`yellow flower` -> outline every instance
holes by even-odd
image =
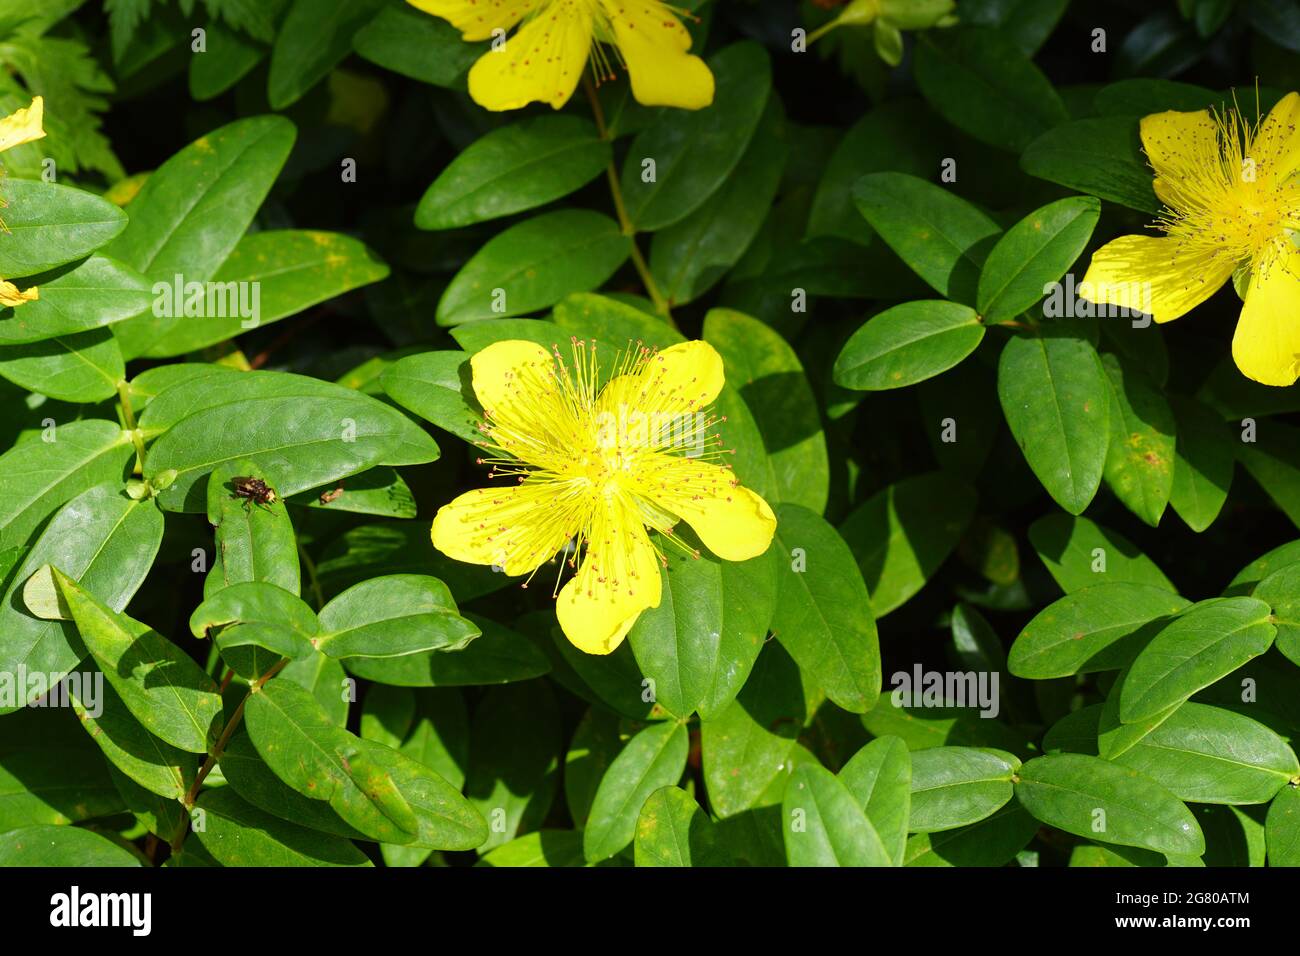
[[[741,561],[766,552],[777,523],[765,499],[739,485],[730,468],[711,461],[724,455],[709,408],[725,383],[722,360],[709,344],[694,340],[659,351],[639,347],[618,358],[611,380],[601,388],[595,344],[574,339],[572,362],[530,341],[496,342],[471,358],[472,386],[487,416],[482,429],[494,474],[515,479],[515,485],[471,490],[438,510],[430,533],[435,547],[456,560],[496,567],[511,575],[530,574],[563,549],[559,573],[567,566],[577,570],[558,592],[557,617],[566,636],[577,648],[592,654],[609,654],[619,645],[643,610],[660,604],[662,551],[646,527],[698,557],[672,530],[678,519],[686,521],[712,553],[725,560]]]
[[[42,128],[43,100],[38,95],[28,108],[21,109],[0,120],[0,152],[46,136]],[[23,292],[10,282],[0,279],[0,307],[16,307],[39,298],[38,288],[33,287]]]
[[[1300,96],[1293,91],[1277,103],[1262,122],[1252,126],[1235,110],[1158,113],[1140,120],[1142,144],[1155,174],[1154,189],[1167,209],[1156,225],[1165,236],[1122,236],[1096,251],[1079,294],[1096,303],[1134,307],[1134,289],[1146,290],[1144,308],[1160,323],[1176,319],[1208,298],[1233,276],[1245,299],[1231,347],[1237,367],[1249,378],[1268,385],[1289,386],[1300,376],[1300,203],[1300,129]]]
[[[633,96],[644,105],[699,109],[711,104],[714,93],[714,77],[701,59],[688,53],[692,39],[673,8],[657,0],[408,0],[413,6],[444,19],[461,31],[465,41],[494,40],[493,46],[471,68],[468,79],[471,98],[489,110],[515,110],[533,102],[546,102],[557,110],[570,99],[589,57],[599,80],[614,77],[602,44],[611,45],[630,73]],[[510,40],[504,40],[506,32],[520,22],[524,23]]]

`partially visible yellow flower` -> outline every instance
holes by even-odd
[[[559,110],[573,94],[589,57],[599,79],[613,78],[613,71],[601,44],[612,46],[630,74],[633,96],[644,105],[700,109],[713,103],[714,78],[702,59],[688,53],[692,39],[673,8],[657,0],[408,0],[413,6],[444,19],[461,31],[465,41],[494,40],[493,46],[471,68],[468,79],[471,98],[489,110],[515,110],[533,102],[544,102]],[[505,33],[522,22],[520,29],[507,41]]]
[[[43,111],[43,99],[37,95],[28,108],[21,109],[0,120],[0,152],[41,138],[46,135],[42,127]],[[10,282],[0,279],[0,306],[9,307],[16,307],[39,298],[38,289],[34,287],[22,292]]]
[[[1245,299],[1231,347],[1237,366],[1248,378],[1269,385],[1288,386],[1300,378],[1300,177],[1300,95],[1293,91],[1278,102],[1263,121],[1252,127],[1236,110],[1158,113],[1140,120],[1142,144],[1155,174],[1154,189],[1167,210],[1156,224],[1165,236],[1123,236],[1103,246],[1094,256],[1078,294],[1092,302],[1133,308],[1136,290],[1144,290],[1144,308],[1160,323],[1176,319],[1208,298],[1233,276]]]
[[[643,610],[660,605],[662,550],[647,528],[698,557],[673,531],[678,519],[686,521],[710,551],[724,560],[742,561],[766,552],[777,522],[764,498],[740,486],[731,469],[714,461],[724,454],[710,408],[725,383],[721,357],[707,342],[691,341],[659,351],[639,347],[620,357],[609,382],[601,388],[595,344],[574,339],[572,363],[530,341],[496,342],[471,358],[472,386],[487,415],[482,427],[493,475],[514,478],[514,486],[481,488],[462,495],[438,510],[431,531],[433,545],[455,560],[494,566],[512,575],[532,574],[562,549],[561,575],[566,564],[576,572],[558,591],[557,617],[566,636],[577,648],[592,654],[609,654],[620,644]]]

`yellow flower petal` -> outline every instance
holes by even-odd
[[[39,291],[37,287],[33,287],[21,292],[13,283],[0,279],[0,306],[7,307],[17,307],[29,302],[39,300]]]
[[[711,404],[717,399],[725,382],[725,371],[721,355],[706,341],[693,340],[674,345],[659,352],[650,359],[641,374],[644,383],[643,394],[651,398],[657,408],[674,411],[694,411]]]
[[[1256,162],[1256,175],[1260,180],[1283,181],[1300,167],[1300,95],[1292,91],[1277,102],[1260,125],[1259,131],[1250,145],[1248,157]]]
[[[469,92],[475,101],[489,110],[500,111],[520,108],[532,102],[545,102],[557,110],[568,101],[578,84],[591,48],[593,21],[585,0],[551,0],[541,12],[527,22],[501,48],[487,51],[471,68],[468,78]]]
[[[1160,177],[1185,175],[1189,168],[1206,164],[1218,165],[1220,154],[1215,123],[1208,109],[1191,112],[1168,111],[1143,117],[1140,122],[1140,134],[1145,152],[1159,182]]]
[[[550,521],[551,513],[537,486],[525,483],[512,487],[493,487],[477,489],[464,494],[438,510],[431,529],[431,539],[434,546],[448,557],[468,563],[501,567],[507,575],[527,574],[554,556],[568,541],[570,536],[558,522]]]
[[[414,7],[448,21],[461,32],[465,41],[479,41],[492,38],[494,29],[508,30],[542,4],[542,0],[406,0]]]
[[[1300,253],[1285,239],[1278,243],[1275,256],[1269,258],[1266,265],[1253,271],[1250,284],[1233,339],[1232,350],[1235,362],[1244,376],[1266,385],[1290,386],[1300,377],[1300,297]]]
[[[588,550],[576,575],[562,588],[557,601],[557,616],[563,632],[574,646],[589,654],[609,654],[617,648],[642,612],[659,605],[662,591],[659,560],[638,517],[616,504],[607,512],[596,517]]]
[[[687,53],[691,43],[690,34],[671,11],[657,0],[600,0],[613,32],[615,41],[630,74],[633,96],[644,105],[699,109],[712,104],[715,90],[714,78],[707,65],[698,57]]]
[[[20,109],[0,120],[0,152],[41,138],[46,135],[42,128],[43,114],[43,98],[37,95],[28,108]]]
[[[687,522],[712,554],[725,560],[742,561],[761,555],[767,550],[776,529],[776,518],[767,502],[756,493],[739,485],[732,470],[707,462],[661,454],[655,456],[657,468],[646,467],[642,493],[658,506]]]
[[[1086,275],[1077,288],[1078,295],[1085,300],[1151,313],[1156,322],[1166,322],[1178,318],[1211,296],[1231,275],[1234,265],[1231,261],[1188,254],[1184,245],[1175,238],[1129,235],[1113,240],[1094,253]]]

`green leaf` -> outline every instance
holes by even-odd
[[[117,384],[126,378],[122,352],[112,332],[107,329],[92,330],[30,343],[0,346],[0,375],[25,389],[68,402],[97,402],[116,395]]]
[[[1068,6],[1069,0],[964,0],[961,15],[962,22],[970,25],[995,27],[1005,36],[1027,57],[1032,57],[1051,34]]]
[[[715,94],[711,106],[695,111],[666,109],[632,141],[622,170],[621,187],[628,217],[638,232],[653,232],[679,222],[699,207],[722,186],[742,158],[759,125],[771,91],[771,63],[766,50],[754,41],[739,41],[719,51],[707,60],[715,81]],[[653,160],[653,175],[650,179],[646,160]]]
[[[26,612],[18,593],[32,575],[48,564],[59,568],[114,611],[124,608],[141,584],[152,565],[162,538],[164,519],[152,501],[136,502],[111,485],[98,485],[78,495],[63,506],[49,522],[12,577],[0,607],[0,671],[52,674],[68,674],[86,654],[76,626],[71,621],[38,619]],[[19,706],[40,694],[18,694]],[[0,714],[16,708],[0,705]]]
[[[676,786],[667,786],[652,793],[642,806],[637,822],[634,846],[636,867],[696,867],[722,864],[720,852],[716,845],[718,838],[711,822],[690,794]]]
[[[871,741],[856,753],[839,771],[838,778],[856,799],[879,836],[894,865],[903,865],[911,808],[912,760],[906,745],[899,737],[885,736]]]
[[[230,89],[259,64],[269,53],[267,46],[214,18],[207,24],[204,55],[191,56],[188,74],[189,95],[195,100],[201,102],[213,99]]]
[[[112,610],[55,567],[54,574],[59,590],[71,611],[80,637],[127,709],[150,732],[177,748],[192,753],[206,753],[214,739],[214,724],[222,714],[222,703],[215,684],[194,661],[159,633],[125,615]]]
[[[1167,620],[1189,606],[1190,602],[1159,586],[1121,581],[1112,581],[1072,591],[1049,606],[1032,619],[1013,644],[1008,657],[1008,667],[1015,676],[1040,680],[1125,668]]]
[[[482,853],[512,840],[519,832],[538,828],[546,816],[556,791],[561,741],[560,716],[554,694],[546,682],[530,681],[489,690],[473,713],[470,731],[469,763],[464,790],[471,803],[492,825],[490,835],[478,846]]]
[[[663,295],[674,305],[688,303],[702,296],[737,263],[758,234],[779,187],[788,153],[784,120],[777,97],[770,98],[761,124],[731,175],[698,209],[679,221],[655,233],[651,244],[649,266]]]
[[[1129,749],[1112,758],[1114,762],[1137,770],[1160,783],[1181,800],[1200,803],[1231,804],[1266,804],[1288,781],[1300,774],[1300,763],[1288,743],[1266,726],[1234,712],[1188,701],[1182,705]]]
[[[777,510],[776,546],[779,590],[770,628],[805,673],[839,706],[854,713],[865,713],[874,706],[881,690],[881,667],[877,633],[868,592],[851,551],[835,529],[820,516],[800,506],[782,504]]]
[[[941,295],[965,304],[974,304],[981,266],[1002,230],[992,220],[971,204],[945,189],[919,178],[901,173],[883,172],[863,176],[854,185],[853,198],[858,209],[894,252]]]
[[[878,620],[910,599],[946,560],[975,512],[976,494],[969,485],[940,471],[905,479],[884,489],[849,514],[840,527],[840,533],[855,554],[870,596],[874,615]]]
[[[1279,651],[1293,662],[1300,664],[1300,564],[1290,564],[1282,567],[1265,577],[1255,588],[1252,595],[1270,606],[1273,612],[1271,620],[1278,630],[1275,641]]]
[[[804,765],[795,770],[786,791],[782,811],[785,822],[783,828],[788,863],[792,866],[893,866],[889,853],[856,798],[845,785],[826,769],[816,765]]]
[[[403,686],[422,687],[474,685],[522,681],[548,673],[550,665],[545,656],[527,639],[515,631],[476,615],[465,615],[483,633],[463,650],[448,654],[437,651],[394,658],[347,658],[347,667],[350,672],[367,679]]]
[[[149,176],[139,193],[131,201],[130,224],[103,252],[127,264],[154,282],[173,283],[179,274],[185,282],[205,282],[211,279],[240,241],[288,156],[296,135],[294,126],[282,117],[264,116],[238,120],[203,136],[170,158]],[[114,329],[128,358],[148,353],[156,356],[178,354],[167,348],[167,333],[192,323],[182,314],[158,316],[148,312],[120,324]]]
[[[9,316],[0,320],[0,343],[7,345],[31,342],[89,331],[130,317],[149,307],[151,296],[143,276],[124,264],[103,256],[94,255],[78,263],[32,279],[32,284],[39,286],[40,298],[9,311]]]
[[[215,528],[215,558],[204,588],[205,597],[209,597],[224,587],[246,582],[266,582],[295,595],[300,594],[300,572],[296,538],[287,510],[282,506],[254,507],[233,495],[232,479],[236,476],[254,477],[267,481],[273,488],[278,479],[265,473],[252,461],[239,460],[217,465],[207,482],[206,497],[207,519]]]
[[[488,831],[480,815],[454,787],[430,769],[392,749],[355,736],[335,725],[306,690],[282,678],[271,681],[247,700],[245,716],[249,736],[260,755],[282,781],[299,793],[325,802],[347,822],[375,840],[443,849],[471,849],[483,843]]]
[[[1173,414],[1163,394],[1149,380],[1140,369],[1108,352],[1102,358],[1110,393],[1110,440],[1104,471],[1105,482],[1125,506],[1150,526],[1157,526],[1171,494],[1175,469],[1175,422]]]
[[[1233,479],[1235,460],[1229,427],[1208,408],[1196,400],[1172,395],[1171,400],[1176,421],[1175,461],[1169,503],[1193,531],[1202,532],[1211,525],[1222,509]]]
[[[676,552],[668,554],[660,605],[642,613],[627,637],[643,673],[651,680],[654,699],[670,713],[683,719],[698,710],[702,717],[712,716],[729,705],[745,682],[765,641],[777,600],[777,555],[770,550],[765,554],[743,562],[723,561],[704,554],[698,558]]]
[[[845,344],[835,362],[833,373],[835,383],[841,387],[858,390],[883,390],[909,386],[933,377],[955,366],[973,352],[984,338],[985,329],[974,310],[958,303],[939,300],[919,300],[895,306],[877,314],[857,329]]]
[[[1267,650],[1272,643],[1277,630],[1271,622],[1271,609],[1263,601],[1248,597],[1233,597],[1201,602],[1179,616],[1160,630],[1134,660],[1125,682],[1121,699],[1121,718],[1126,724],[1146,719],[1188,698]]]
[[[478,866],[514,868],[523,867],[582,867],[585,861],[582,848],[583,834],[579,831],[541,830],[521,836],[494,849],[479,860]]]
[[[661,788],[675,786],[685,769],[688,746],[688,735],[684,724],[670,721],[650,724],[632,738],[612,763],[602,779],[594,798],[584,835],[584,854],[589,863],[611,858],[633,842],[641,809],[650,795]]]
[[[258,677],[283,656],[297,660],[311,657],[314,652],[313,642],[320,628],[316,615],[298,596],[283,588],[265,581],[250,580],[221,588],[205,599],[190,617],[189,625],[192,635],[201,638],[213,636],[224,657],[230,649],[252,646],[269,649],[273,656],[248,667],[231,666],[244,677]]]
[[[240,399],[196,410],[160,435],[149,450],[146,478],[155,480],[162,472],[176,472],[173,482],[159,493],[159,503],[168,510],[204,511],[209,474],[225,463],[246,460],[275,473],[278,483],[273,487],[280,499],[355,474],[380,463],[399,464],[392,459],[408,456],[406,441],[409,421],[389,407],[358,392],[321,394],[321,389],[307,387],[299,397],[288,394]],[[437,456],[436,447],[421,431],[424,441],[419,456],[429,460]],[[210,397],[213,390],[211,377],[204,380]],[[150,405],[149,412],[168,396],[162,395]],[[253,373],[235,373],[239,379]]]
[[[1157,214],[1162,207],[1153,190],[1153,176],[1142,151],[1136,116],[1108,116],[1065,122],[1045,132],[1025,147],[1020,159],[1021,169],[1032,176],[1149,214]]]
[[[543,213],[508,227],[485,244],[451,280],[439,301],[436,318],[439,325],[450,326],[472,321],[524,314],[552,306],[570,293],[593,290],[605,282],[629,256],[632,239],[622,234],[616,221],[590,210],[567,209]]]
[[[922,33],[916,47],[915,75],[918,87],[934,109],[955,126],[986,144],[1019,153],[1036,137],[1070,118],[1051,83],[1002,31],[981,28],[959,27]]]
[[[771,643],[764,649],[736,701],[719,714],[701,722],[703,769],[712,812],[720,818],[734,817],[747,810],[779,802],[789,775],[797,736],[807,719],[807,706],[799,668],[780,644]]]
[[[357,0],[342,4],[329,0],[294,0],[277,32],[271,55],[267,99],[272,109],[281,110],[296,102],[321,80],[351,52],[354,35],[375,17],[385,0]]]
[[[1256,442],[1243,442],[1235,446],[1238,458],[1249,473],[1293,524],[1300,526],[1300,430],[1278,421],[1269,421]]]
[[[1152,561],[1125,537],[1088,519],[1056,514],[1041,518],[1031,524],[1028,533],[1031,544],[1051,575],[1066,593],[1109,582],[1124,582],[1153,585],[1175,593],[1177,589]]]
[[[451,592],[443,582],[434,577],[407,574],[377,577],[358,584],[331,599],[319,612],[321,632],[313,641],[324,654],[337,658],[361,657],[378,658],[398,657],[432,650],[459,651],[480,634],[478,627],[458,614]]]
[[[8,279],[35,275],[83,258],[106,244],[127,227],[127,216],[121,209],[99,196],[67,186],[10,177],[0,180],[0,201],[3,205],[5,242],[0,245],[0,275]]]
[[[1180,801],[1160,785],[1141,774],[1094,757],[1073,753],[1038,757],[1022,765],[1015,791],[1019,802],[1039,821],[1076,835],[1102,842],[1144,848],[1164,853],[1200,856],[1205,850],[1205,840],[1196,819]]]
[[[560,114],[532,117],[492,130],[459,153],[424,193],[415,211],[415,225],[422,230],[450,229],[498,218],[547,204],[572,193],[601,174],[612,158],[611,144],[602,140],[592,122],[575,116]]]
[[[203,829],[195,828],[194,838],[224,867],[261,867],[372,866],[368,858],[350,842],[340,837],[328,835],[278,819],[246,802],[227,787],[204,792],[196,803],[203,816]]]
[[[825,508],[829,483],[828,457],[816,400],[798,358],[788,342],[767,325],[741,313],[723,309],[711,309],[705,316],[703,336],[723,357],[727,382],[737,389],[756,420],[776,482],[775,495],[781,501],[801,505],[819,513]]]
[[[1268,864],[1273,867],[1300,867],[1300,791],[1293,785],[1282,788],[1270,804],[1266,820],[1266,839]]]
[[[197,755],[172,746],[148,731],[132,713],[110,683],[106,686],[101,684],[94,693],[85,693],[85,686],[92,672],[82,674],[82,693],[73,692],[73,702],[78,719],[107,759],[128,778],[149,792],[172,801],[180,800],[194,783],[200,762]]]
[[[137,857],[116,843],[92,831],[81,828],[41,824],[11,830],[0,834],[0,867],[137,867],[142,864]]]
[[[944,746],[921,750],[912,754],[911,795],[909,830],[913,832],[931,832],[951,829],[977,822],[989,816],[1009,801],[1012,795],[1011,782],[1020,762],[1009,753],[963,747]]]
[[[1036,210],[1019,221],[1004,234],[990,252],[980,274],[977,293],[977,307],[985,322],[994,322],[1012,318],[1037,303],[1045,293],[1044,286],[1058,281],[1074,263],[1088,243],[1101,212],[1100,202],[1090,197],[1072,197],[1051,203]]]
[[[459,31],[446,21],[403,3],[386,5],[377,16],[355,33],[352,39],[354,49],[361,57],[389,70],[419,81],[445,87],[463,88],[465,76],[474,61],[489,48],[483,43],[470,43],[463,40]]]
[[[123,485],[126,467],[135,453],[130,439],[117,424],[108,421],[89,419],[50,427],[42,439],[20,443],[0,456],[0,551],[25,543],[43,522],[68,500],[87,488],[107,482]]]
[[[203,313],[169,330],[164,344],[146,349],[145,356],[173,355],[202,349],[296,314],[316,304],[388,277],[389,269],[366,245],[349,236],[337,233],[300,230],[271,230],[244,235],[210,280],[221,286],[219,298],[205,300],[216,304],[215,315]],[[171,303],[184,302],[190,293],[173,288]]]
[[[467,442],[475,444],[484,438],[476,425],[484,419],[470,384],[469,354],[461,351],[436,351],[407,356],[386,367],[379,378],[386,394],[403,407]]]
[[[123,802],[108,774],[103,756],[76,725],[77,721],[67,709],[55,713],[33,710],[24,710],[0,720],[0,833],[33,824],[64,825],[123,812]],[[7,695],[14,688],[14,677],[7,674],[0,686]]]
[[[1011,337],[1004,348],[998,364],[998,394],[1006,419],[1032,470],[1055,501],[1072,514],[1079,515],[1092,500],[1101,481],[1109,444],[1110,395],[1106,375],[1095,349],[1087,340],[1044,328],[1037,334]]]
[[[941,832],[916,834],[908,838],[902,865],[914,867],[1001,867],[1009,861],[1032,840],[1040,825],[1019,804],[1012,802],[985,819],[971,825]]]

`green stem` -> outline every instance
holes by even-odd
[[[616,215],[622,233],[630,239],[632,262],[655,309],[675,331],[678,327],[672,314],[670,304],[660,291],[651,271],[636,242],[636,230],[627,213],[616,167],[611,159],[606,170],[607,178]],[[590,103],[599,135],[604,140],[610,140],[603,111],[594,86],[588,76],[584,75],[583,84]]]
[[[130,434],[136,450],[137,456],[136,470],[143,474],[145,462],[145,449],[143,436],[137,425],[130,398],[130,387],[126,381],[122,380],[117,385],[117,393],[122,415],[126,428]]]

